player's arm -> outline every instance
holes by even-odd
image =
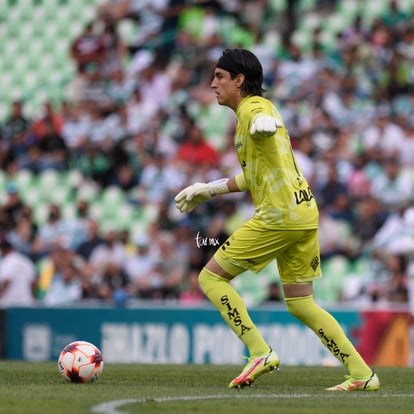
[[[281,120],[273,116],[263,113],[258,113],[253,119],[250,126],[250,134],[254,137],[268,137],[273,135],[276,133],[277,129],[283,127],[283,124]]]
[[[234,177],[221,179],[209,182],[210,183],[196,183],[183,189],[175,198],[175,202],[178,209],[183,213],[192,211],[195,207],[217,195],[226,194],[232,192],[237,192],[246,191],[248,187],[242,172],[240,174]]]

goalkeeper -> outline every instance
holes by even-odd
[[[242,299],[229,282],[238,275],[247,270],[258,272],[270,262],[276,260],[282,284],[286,306],[289,312],[315,332],[325,346],[350,371],[343,383],[326,389],[332,391],[378,390],[380,386],[378,377],[364,361],[334,318],[314,302],[312,282],[321,277],[318,231],[318,207],[292,151],[289,135],[277,110],[269,100],[262,97],[263,68],[255,55],[245,49],[226,49],[218,60],[211,85],[219,104],[231,108],[237,116],[234,144],[242,170],[240,175],[207,183],[196,183],[182,190],[175,198],[177,208],[184,213],[217,195],[241,191],[250,191],[255,208],[254,216],[233,233],[219,248],[199,274],[199,284],[204,293],[219,311],[227,324],[246,346],[250,354],[248,362],[240,374],[230,382],[229,388],[240,388],[250,385],[263,374],[279,368],[279,357],[266,342],[251,319]]]

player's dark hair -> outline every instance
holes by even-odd
[[[263,71],[261,63],[253,53],[245,49],[225,49],[216,66],[230,72],[231,77],[233,78],[239,74],[243,74],[246,78],[241,87],[242,93],[245,95],[257,95],[262,96],[265,91],[262,87],[263,81]]]

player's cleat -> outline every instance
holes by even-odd
[[[269,353],[263,356],[253,358],[249,358],[249,361],[243,369],[239,376],[233,379],[229,385],[229,388],[241,388],[247,386],[251,386],[256,379],[262,375],[266,373],[274,371],[279,369],[280,360],[277,354],[271,349],[270,349]]]
[[[373,371],[371,376],[362,379],[354,378],[349,375],[345,376],[346,380],[342,383],[332,387],[325,389],[328,391],[377,391],[380,387],[380,382],[378,377]]]

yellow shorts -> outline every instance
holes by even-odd
[[[276,260],[282,284],[299,283],[305,283],[321,278],[319,242],[317,229],[303,230],[290,230],[270,229],[265,227],[257,220],[253,218],[244,224],[238,229],[219,247],[214,256],[217,263],[228,273],[235,276],[247,270],[258,272],[273,260]]]

